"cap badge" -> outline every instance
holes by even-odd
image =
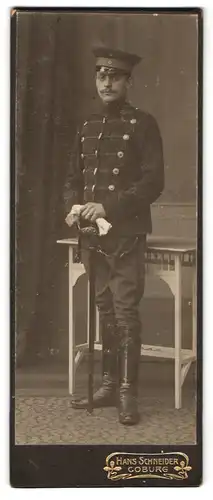
[[[110,66],[112,65],[112,60],[111,59],[107,59],[109,60],[107,61]]]

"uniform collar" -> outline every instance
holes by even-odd
[[[120,115],[120,113],[130,108],[130,104],[126,101],[125,100],[113,102],[113,103],[106,104],[102,102],[100,98],[95,102],[95,107],[97,112],[104,116],[110,116],[115,117]]]

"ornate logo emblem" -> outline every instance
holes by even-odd
[[[169,480],[184,480],[188,478],[188,473],[193,469],[189,464],[189,457],[185,453],[179,452],[172,452],[164,453],[163,451],[160,453],[152,453],[154,454],[146,453],[134,453],[116,452],[112,453],[106,457],[106,464],[103,469],[107,474],[107,478],[112,481],[132,479],[144,479],[149,478]]]

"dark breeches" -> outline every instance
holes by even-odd
[[[96,289],[96,303],[98,307],[100,315],[100,322],[111,322],[114,320],[118,326],[127,325],[131,328],[140,327],[140,323],[138,307],[144,292],[145,278],[145,271],[144,256],[146,245],[146,236],[142,235],[129,244],[129,250],[120,255],[107,256],[101,253],[96,252],[94,257],[95,261]],[[82,260],[87,272],[88,270],[88,251],[82,251]]]

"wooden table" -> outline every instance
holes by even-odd
[[[159,345],[141,345],[141,355],[169,359],[174,359],[175,379],[175,408],[180,409],[182,404],[181,399],[182,387],[186,376],[190,368],[192,362],[196,360],[197,342],[197,321],[196,317],[197,305],[197,298],[196,285],[197,281],[196,262],[196,240],[187,241],[180,238],[156,237],[149,237],[147,241],[146,264],[146,273],[149,275],[154,275],[159,277],[167,283],[174,297],[175,308],[174,317],[174,347],[167,347]],[[56,242],[68,246],[69,260],[69,372],[69,393],[73,395],[75,387],[75,375],[76,369],[85,353],[88,351],[88,328],[87,331],[87,342],[79,345],[75,345],[75,332],[73,314],[73,289],[79,277],[86,272],[82,263],[75,262],[75,256],[77,245],[77,239],[63,239]],[[192,302],[192,340],[191,349],[182,349],[182,298],[185,285],[190,285]],[[97,311],[96,319],[95,350],[102,350],[99,332],[99,316]]]

